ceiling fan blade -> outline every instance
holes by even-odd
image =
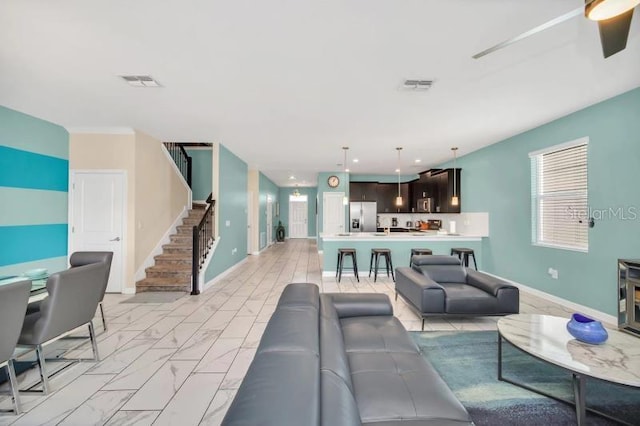
[[[510,39],[498,44],[472,56],[474,59],[478,59],[488,54],[531,36],[580,15],[584,14],[584,6],[574,10],[553,19],[530,30]]]
[[[626,48],[627,41],[633,15],[633,9],[632,9],[624,13],[613,18],[606,20],[598,21],[600,36],[604,57],[604,59]]]

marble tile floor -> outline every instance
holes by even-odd
[[[133,296],[108,294],[104,301],[108,330],[97,337],[101,361],[76,363],[63,370],[51,379],[52,394],[46,395],[21,394],[24,413],[20,415],[0,415],[0,426],[47,425],[204,425],[219,425],[250,364],[267,322],[274,310],[283,287],[292,282],[316,282],[324,292],[378,292],[388,294],[394,304],[395,314],[409,330],[420,330],[422,320],[400,299],[394,302],[394,289],[392,279],[382,276],[375,283],[363,273],[359,283],[352,277],[343,277],[341,282],[322,276],[317,248],[313,240],[302,239],[273,245],[256,256],[251,256],[200,296],[185,296],[170,303],[119,303]],[[496,330],[497,317],[480,317],[464,319],[429,319],[424,330]],[[521,292],[521,313],[544,313],[567,317],[573,312],[569,309]],[[71,349],[66,341],[57,341],[48,347],[47,352],[53,355],[66,352],[67,357],[92,356],[88,344]],[[21,390],[38,381],[38,369],[31,369],[18,376]],[[0,408],[9,409],[12,403],[7,396],[0,394]],[[101,323],[96,316],[95,325],[101,328]],[[23,359],[33,358],[32,352]],[[86,329],[77,332],[86,335]]]

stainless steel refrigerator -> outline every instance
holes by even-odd
[[[377,228],[377,202],[350,202],[350,232],[376,232]]]

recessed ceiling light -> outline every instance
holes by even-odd
[[[290,181],[291,180],[294,180],[296,178],[294,177],[296,176],[293,175],[289,176]]]
[[[346,172],[350,172],[350,169],[346,168],[345,171]]]
[[[395,169],[395,173],[399,173],[400,171],[400,169]]]
[[[359,161],[359,159],[355,158],[353,160],[354,163],[358,163]]]
[[[158,82],[148,75],[121,75],[120,77],[124,80],[130,85],[134,87],[162,87]]]
[[[416,158],[415,163],[420,163],[421,161],[421,159],[417,159]]]

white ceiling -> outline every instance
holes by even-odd
[[[342,170],[343,146],[350,146],[349,159],[358,158],[360,162],[349,166],[353,173],[393,174],[396,167],[396,146],[402,146],[402,172],[409,175],[451,158],[450,146],[460,146],[460,156],[640,85],[640,11],[636,11],[627,50],[603,60],[596,23],[579,17],[476,61],[471,55],[582,5],[583,0],[270,0],[162,0],[112,0],[99,2],[82,0],[4,0],[0,10],[0,104],[72,128],[133,127],[165,141],[220,142],[279,185],[316,185],[316,172]],[[165,87],[158,89],[131,88],[116,76],[124,74],[150,74]],[[412,93],[399,88],[406,78],[436,80],[432,90]],[[418,157],[423,161],[419,167],[411,163]]]

